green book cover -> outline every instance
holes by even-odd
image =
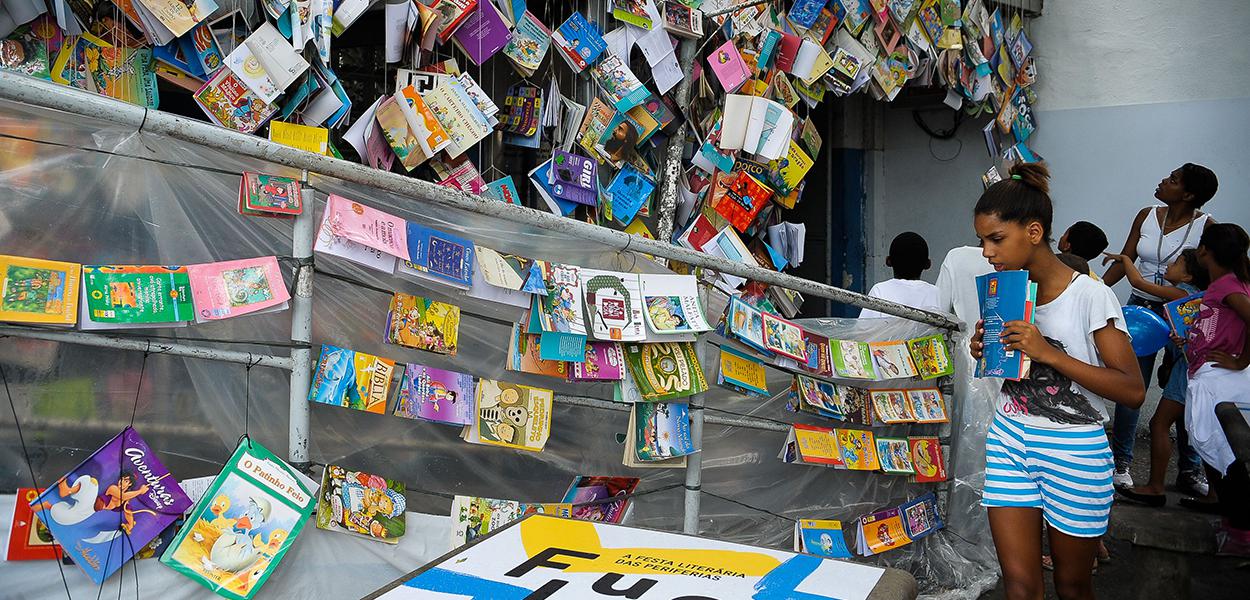
[[[161,562],[226,598],[245,600],[252,598],[277,566],[309,518],[315,498],[304,486],[290,466],[259,444],[249,439],[239,446],[204,495],[190,512],[185,524],[161,558]]]
[[[178,266],[114,265],[83,265],[83,279],[90,321],[101,323],[169,323],[194,320],[195,316],[190,283],[187,268]]]
[[[693,344],[689,342],[667,342],[661,343],[625,344],[626,361],[634,381],[643,399],[649,401],[665,401],[687,397],[707,390],[707,384]]]
[[[937,334],[911,340],[907,344],[913,360],[922,379],[930,379],[953,374],[954,367],[947,349],[946,340],[944,334]]]
[[[835,374],[839,377],[857,379],[873,380],[877,379],[868,343],[850,340],[830,340],[831,356]]]

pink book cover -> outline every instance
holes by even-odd
[[[587,342],[584,363],[572,363],[572,371],[570,379],[577,380],[622,380],[624,376],[624,357],[621,344],[617,342]]]
[[[379,251],[407,260],[411,261],[407,241],[407,222],[401,218],[336,195],[329,195],[327,210],[329,216],[327,220],[330,231],[334,235],[354,241]]]
[[[732,93],[738,90],[750,77],[750,71],[733,41],[729,40],[716,49],[707,59],[711,68],[727,93]]]
[[[280,305],[288,301],[290,297],[275,256],[267,256],[248,259],[191,265],[187,266],[193,300],[198,322],[202,322],[240,316]]]

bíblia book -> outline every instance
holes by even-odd
[[[323,343],[316,371],[310,389],[309,401],[316,402],[384,415],[394,364],[392,360]]]

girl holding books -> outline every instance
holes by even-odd
[[[1052,214],[1047,168],[1041,164],[1016,164],[1008,177],[985,190],[975,208],[974,226],[985,257],[996,270],[1026,270],[1038,289],[1033,323],[1018,320],[1005,324],[1001,340],[988,341],[1027,355],[1033,362],[1027,379],[1004,382],[986,440],[986,481],[982,503],[987,509],[1008,599],[1033,599],[1042,597],[1042,520],[1048,524],[1056,591],[1064,600],[1093,598],[1091,576],[1100,537],[1106,532],[1113,495],[1113,459],[1103,425],[1107,418],[1102,399],[1135,408],[1143,404],[1145,393],[1120,306],[1109,287],[1062,264],[1051,249]],[[974,359],[981,359],[986,345],[984,326],[979,322],[969,348]]]
[[[1197,317],[1190,330],[1186,350],[1190,378],[1185,413],[1191,441],[1207,466],[1208,476],[1219,497],[1219,507],[1226,520],[1217,536],[1221,553],[1250,557],[1250,468],[1243,453],[1239,460],[1226,436],[1226,431],[1215,411],[1222,405],[1231,404],[1244,417],[1250,414],[1250,346],[1250,259],[1250,238],[1242,228],[1234,224],[1218,224],[1205,229],[1197,251],[1212,280],[1206,291]],[[1230,429],[1239,425],[1243,431],[1247,424],[1235,418],[1229,421]]]

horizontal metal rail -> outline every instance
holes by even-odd
[[[0,336],[10,336],[107,348],[113,348],[147,352],[154,354],[166,354],[193,358],[283,369],[289,371],[293,369],[293,362],[291,358],[263,353],[226,350],[186,343],[157,339],[134,337],[124,337],[98,333],[75,331],[50,331],[8,326],[0,326]]]

